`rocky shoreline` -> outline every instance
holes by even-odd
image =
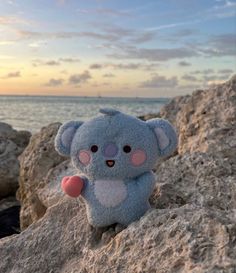
[[[63,194],[60,189],[60,181],[63,176],[70,175],[75,172],[69,161],[56,153],[53,142],[60,124],[55,123],[41,129],[41,131],[31,137],[27,132],[17,132],[7,125],[0,123],[0,162],[0,199],[4,200],[15,194],[19,180],[19,187],[16,194],[21,206],[20,219],[21,233],[0,239],[0,272],[8,273],[57,272],[67,273],[71,272],[142,272],[175,273],[179,272],[210,273],[236,273],[236,75],[229,81],[206,90],[197,90],[190,96],[176,97],[156,115],[139,117],[145,119],[160,117],[167,119],[175,125],[179,136],[179,147],[174,155],[156,166],[155,171],[159,177],[151,201],[153,208],[140,219],[121,231],[113,227],[101,230],[91,229],[87,222],[84,204],[81,199],[73,200]],[[14,206],[19,206],[14,197],[10,197],[13,205],[1,205],[7,202],[0,201],[0,222],[2,212]]]

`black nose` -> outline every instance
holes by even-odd
[[[113,160],[106,160],[106,165],[109,167],[113,167],[115,165],[115,161]]]

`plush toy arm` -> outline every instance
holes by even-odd
[[[153,172],[151,170],[150,172],[146,172],[138,177],[135,184],[136,184],[140,195],[143,196],[147,197],[149,198],[154,189],[156,178]]]
[[[84,179],[79,176],[67,176],[63,178],[61,183],[61,187],[64,192],[71,197],[77,197],[80,195],[85,183],[84,180]]]

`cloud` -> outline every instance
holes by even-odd
[[[108,34],[112,34],[117,36],[117,40],[125,40],[125,39],[129,42],[139,44],[141,44],[152,40],[156,37],[156,33],[152,31],[132,29],[130,28],[126,28],[115,25],[111,25],[107,26],[108,25],[102,25],[101,30],[103,32]]]
[[[64,80],[60,78],[61,79],[55,79],[53,78],[49,80],[45,85],[45,86],[50,87],[57,87],[62,85],[64,81]]]
[[[182,29],[180,30],[179,30],[172,34],[174,36],[179,38],[188,37],[192,35],[194,35],[198,32],[197,31],[196,29]]]
[[[216,50],[214,51],[212,55],[221,56],[227,56],[225,55],[231,56],[235,56],[236,54],[236,37],[235,33],[227,33],[225,34],[215,35],[211,37],[209,41]]]
[[[216,83],[225,81],[229,78],[230,74],[216,75],[216,74],[214,75],[205,75],[203,76],[203,80],[209,84],[210,83]]]
[[[76,63],[80,62],[80,59],[76,58],[59,58],[60,63],[61,62],[70,63]]]
[[[111,73],[107,73],[102,76],[106,78],[111,78],[115,77],[115,75]]]
[[[124,16],[126,17],[131,16],[131,13],[125,10],[112,9],[108,8],[98,8],[96,9],[77,9],[77,12],[83,14],[96,14],[101,15],[112,16],[119,17]]]
[[[194,39],[194,38],[200,40],[201,38],[199,34],[201,33],[196,29],[190,28],[186,28],[182,29],[160,33],[158,33],[158,39],[169,43],[170,44],[179,44],[181,41],[182,45],[184,42],[188,42]]]
[[[186,21],[173,23],[161,25],[148,28],[145,30],[153,31],[165,29],[174,28],[181,26],[185,26],[189,24],[194,24],[199,23],[202,21],[199,19],[194,19],[196,20]]]
[[[50,61],[45,62],[45,65],[52,66],[57,66],[61,64],[57,61],[52,60]]]
[[[45,66],[43,65],[48,66],[59,66],[60,64],[60,62],[55,60],[45,60],[47,61],[43,60],[33,60],[33,66],[37,67],[38,66]]]
[[[35,41],[33,42],[28,45],[30,48],[37,49],[48,44],[47,43],[46,41]]]
[[[186,74],[182,76],[182,79],[186,81],[197,82],[198,80],[196,77],[188,74]]]
[[[211,14],[212,14],[213,17],[220,18],[218,19],[232,17],[236,15],[236,2],[235,2],[228,0],[224,0],[222,1],[218,1],[219,4],[212,7],[214,8],[211,9],[207,11]],[[218,5],[221,3],[223,3],[222,5]]]
[[[92,69],[98,69],[109,68],[119,70],[135,70],[139,69],[148,70],[152,70],[158,66],[158,64],[154,63],[147,64],[141,63],[115,63],[109,62],[111,63],[97,63],[91,64],[89,68]]]
[[[192,71],[189,73],[194,74],[207,75],[215,73],[216,72],[212,69],[205,69],[203,70],[198,70]]]
[[[16,31],[20,39],[33,39],[44,40],[67,39],[75,39],[88,38],[103,41],[111,42],[115,42],[125,40],[134,43],[140,44],[154,39],[157,33],[153,32],[144,30],[139,30],[121,27],[113,24],[106,25],[95,23],[91,25],[97,31],[69,31],[47,32],[43,32],[24,30],[18,30]]]
[[[90,85],[93,87],[97,87],[96,88],[98,87],[109,86],[113,85],[109,82],[105,82],[97,83],[99,82],[94,82]],[[99,93],[98,96],[100,95]]]
[[[201,55],[205,56],[206,57],[211,57],[232,56],[236,56],[236,37],[235,33],[224,33],[226,34],[213,35],[209,37],[207,42],[201,43],[195,43],[189,44],[190,47]]]
[[[139,87],[144,88],[172,88],[177,87],[178,83],[178,81],[177,77],[165,78],[167,77],[156,74],[153,74],[150,80],[145,81],[141,83],[140,83]]]
[[[134,70],[142,68],[143,64],[139,63],[129,63],[125,64],[125,63],[114,64],[110,63],[109,66],[115,69],[128,70]]]
[[[179,66],[184,67],[191,66],[191,63],[184,61],[180,61],[178,64]]]
[[[114,24],[111,24],[107,25],[101,25],[100,30],[108,34],[112,34],[110,33],[117,35],[115,36],[120,36],[125,37],[134,35],[136,32],[136,30],[128,28],[121,27]],[[97,23],[96,25],[93,26],[98,27]]]
[[[221,69],[217,71],[219,72],[217,73],[222,74],[232,74],[235,72],[231,69]]]
[[[18,30],[17,32],[18,36],[22,39],[48,39],[52,40],[57,39],[65,39],[80,38],[85,37],[93,39],[108,41],[112,42],[116,41],[120,38],[118,36],[111,33],[112,34],[101,33],[89,31],[79,32],[73,32],[69,31],[65,32],[42,32],[32,31],[22,30]]]
[[[130,39],[131,42],[140,44],[146,42],[153,40],[156,36],[157,35],[153,32],[142,32],[144,33],[140,32],[142,33],[136,33],[138,34],[134,35],[134,37]]]
[[[99,8],[95,10],[98,14],[103,15],[119,16],[124,16],[126,17],[131,15],[130,12],[128,12],[124,10],[113,9],[103,8]]]
[[[90,69],[102,69],[103,67],[103,65],[101,64],[95,63],[90,65]]]
[[[69,80],[69,84],[74,85],[78,85],[82,83],[86,83],[88,80],[92,78],[92,77],[89,71],[87,70],[85,70],[85,71],[79,74],[74,74],[70,76],[68,82]]]
[[[203,76],[204,81],[206,81],[206,82],[218,80],[218,77],[216,75],[212,75],[208,76],[207,75]]]
[[[39,59],[33,60],[32,64],[34,64],[32,65],[36,67],[39,66],[57,66],[61,65],[62,62],[67,63],[76,63],[81,61],[77,58],[59,58],[56,60],[43,60]]]
[[[106,55],[109,57],[120,59],[144,59],[150,61],[167,61],[173,59],[179,59],[193,57],[198,56],[198,53],[190,48],[181,47],[177,48],[151,48],[153,49],[145,48],[139,48],[131,46],[127,46],[129,47],[125,47],[121,48],[120,53],[113,53]]]
[[[183,93],[184,94],[191,92],[195,90],[199,90],[197,89],[205,87],[207,86],[203,86],[198,84],[188,84],[186,85],[179,85],[176,89],[176,91],[179,91]]]
[[[15,72],[10,72],[4,76],[0,78],[4,79],[17,78],[21,77],[21,72],[19,71],[13,71]]]
[[[191,71],[189,73],[182,76],[182,79],[186,81],[193,82],[202,82],[203,86],[201,87],[206,87],[212,84],[215,84],[220,83],[227,80],[233,73],[234,71],[231,69],[220,69],[217,71],[213,70],[215,69],[208,68],[208,69],[199,70]],[[198,77],[195,76],[197,75]]]

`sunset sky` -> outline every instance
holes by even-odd
[[[109,0],[39,0],[0,0],[0,94],[44,95],[115,96],[167,97],[189,93],[195,89],[204,87],[225,81],[236,72],[236,1],[230,0],[134,0],[121,0],[117,1]]]

